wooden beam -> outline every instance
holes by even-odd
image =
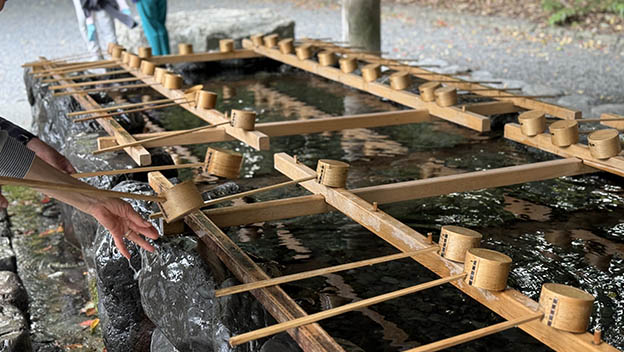
[[[309,60],[299,60],[295,55],[289,54],[282,54],[279,50],[262,47],[253,46],[249,40],[243,40],[243,46],[247,48],[252,48],[258,53],[273,59],[321,76],[370,93],[397,102],[415,109],[426,109],[431,114],[438,117],[478,131],[490,131],[490,122],[489,118],[467,111],[463,111],[457,107],[441,107],[434,102],[425,102],[420,99],[419,95],[406,91],[395,90],[387,85],[375,82],[367,82],[359,75],[343,73],[340,69],[332,67],[323,66],[315,61]]]
[[[256,130],[272,137],[317,133],[355,128],[367,128],[399,125],[433,121],[427,111],[410,110],[386,112],[323,118],[304,120],[269,122],[256,124]],[[234,138],[226,133],[224,127],[208,131],[202,131],[186,135],[182,138],[175,137],[153,142],[148,142],[143,146],[152,147],[174,145],[184,145],[217,142],[233,140]],[[171,134],[176,131],[163,132],[133,135],[138,140],[164,135]],[[116,142],[111,138],[101,137],[102,143],[111,146]]]
[[[569,158],[501,168],[404,182],[353,189],[352,193],[371,203],[386,204],[437,196],[451,193],[472,191],[480,189],[498,187],[550,179],[565,176],[571,176],[598,171],[583,164],[582,160],[575,158]],[[303,196],[207,210],[203,211],[219,226],[234,226],[258,222],[285,219],[300,216],[319,214],[336,209],[326,204],[321,196]]]
[[[493,88],[461,79],[452,75],[440,74],[415,66],[411,66],[403,64],[396,60],[388,60],[384,59],[383,65],[396,70],[407,70],[413,75],[426,80],[443,80],[447,85],[456,87],[460,89],[471,88],[478,89]],[[528,98],[516,98],[511,100],[515,105],[530,110],[540,110],[550,115],[565,119],[578,119],[583,116],[581,111],[569,109],[558,105],[544,102]],[[514,96],[514,94],[502,91],[475,91],[475,94],[489,97],[497,100],[496,96]],[[355,52],[358,58],[363,61],[379,63],[380,58],[376,55],[368,54],[363,54]],[[345,53],[353,50],[341,48],[332,43],[323,43],[326,49],[332,50],[331,47],[338,48]],[[511,101],[508,97],[504,101]]]
[[[235,128],[227,125],[224,129],[227,134],[247,144],[257,150],[266,150],[270,149],[269,138],[266,134],[256,130],[252,131],[246,131],[239,128]],[[184,98],[184,91],[181,89],[175,90],[166,88],[156,82],[153,76],[146,75],[137,70],[132,70],[126,65],[122,65],[123,68],[128,70],[133,75],[148,84],[153,84],[152,88],[168,98],[173,99],[179,99]],[[218,124],[229,120],[225,115],[216,110],[208,110],[198,109],[187,104],[181,105],[181,107],[187,110],[196,116],[212,124]]]
[[[496,101],[494,102],[490,102],[474,103],[465,105],[466,110],[482,115],[488,116],[493,115],[504,114],[523,111],[523,109],[516,106],[510,101]]]
[[[118,144],[128,144],[136,141],[116,120],[111,117],[97,119],[98,124],[110,135],[113,136]],[[136,146],[123,149],[135,162],[138,166],[147,166],[151,164],[151,156],[145,148],[141,146]],[[83,109],[97,109],[101,107],[94,99],[87,95],[75,94],[71,96],[81,105]],[[53,77],[63,84],[73,83],[73,80],[67,79],[59,74],[54,74]]]
[[[584,164],[601,170],[621,176],[624,176],[624,156],[618,156],[603,160],[597,159],[591,156],[588,146],[581,144],[575,144],[564,148],[553,145],[551,141],[551,135],[548,133],[543,133],[533,137],[529,137],[523,134],[519,125],[513,123],[509,123],[505,125],[504,135],[507,139],[545,151],[564,157],[575,157],[583,160]]]
[[[247,283],[271,278],[256,264],[216,225],[200,211],[195,211],[185,217],[185,221],[194,231],[205,245],[221,259],[221,260],[237,278],[240,282]],[[256,290],[252,293],[271,315],[279,322],[283,322],[307,316],[301,307],[278,286]],[[317,352],[329,351],[334,352],[344,352],[341,346],[334,341],[318,324],[311,324],[287,331],[304,351]],[[148,174],[150,186],[159,193],[173,186],[159,171]]]
[[[312,180],[300,184],[305,188],[315,194],[323,195],[328,203],[403,252],[412,251],[430,246],[426,237],[373,206],[368,202],[345,189],[337,189],[326,187]],[[495,292],[478,289],[466,284],[462,281],[451,283],[456,287],[493,311],[508,320],[515,319],[533,314],[539,304],[518,291],[509,288],[501,292]],[[593,337],[590,333],[575,334],[557,330],[537,321],[533,321],[519,326],[525,331],[555,350],[561,350],[578,352],[593,351],[618,351],[606,343],[599,345],[593,345]],[[463,272],[463,264],[452,262],[432,253],[428,253],[412,258],[441,277],[447,277]],[[276,169],[293,179],[314,175],[315,171],[299,163],[285,153],[274,154]]]
[[[624,130],[624,121],[603,121],[605,122],[601,122],[601,124],[607,126],[621,130]],[[607,113],[603,113],[600,117],[602,119],[610,119],[621,118],[624,116],[620,115]]]
[[[171,55],[155,56],[150,57],[148,60],[157,65],[182,63],[199,62],[206,62],[237,59],[244,59],[261,57],[261,55],[256,54],[253,50],[241,49],[240,49],[225,53],[219,52],[204,52],[182,55],[175,54]]]

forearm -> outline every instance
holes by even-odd
[[[28,172],[24,178],[27,179],[38,180],[56,183],[69,184],[84,187],[92,187],[86,183],[82,182],[63,172],[55,168],[36,156]],[[86,213],[92,214],[94,206],[102,200],[101,197],[73,192],[53,190],[38,189],[43,193],[62,202],[66,203]]]

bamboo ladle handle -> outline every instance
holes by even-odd
[[[130,173],[148,172],[157,171],[188,168],[194,168],[201,167],[205,165],[205,163],[189,163],[185,164],[154,166],[128,169],[108,170],[103,171],[91,172],[79,173],[71,174],[72,177],[77,178],[86,178],[100,176],[112,175],[116,175]]]
[[[158,85],[161,83],[152,83],[148,84],[144,83],[139,84],[132,84],[115,86],[111,86],[82,90],[76,90],[57,92],[53,93],[54,97],[71,95],[78,94],[83,95],[100,92],[121,90],[124,89],[130,89],[143,88]]]
[[[179,98],[171,99],[161,99],[144,102],[119,105],[88,110],[79,111],[71,112],[66,115],[68,117],[73,117],[81,115],[91,114],[94,113],[111,111],[119,109],[133,108],[145,105],[152,104],[157,104],[171,102],[183,99],[187,99],[184,96]]]
[[[99,195],[112,198],[129,198],[133,199],[157,202],[163,202],[167,199],[163,197],[145,195],[125,192],[112,191],[86,187],[77,185],[64,184],[44,181],[25,179],[6,177],[0,177],[0,184],[6,185],[25,186],[35,188],[81,193]]]
[[[83,79],[104,76],[110,76],[120,74],[128,73],[128,71],[124,69],[120,69],[122,70],[117,70],[100,73],[88,74],[79,75],[71,76],[65,76],[58,78],[54,78],[44,79],[43,78],[42,83],[52,83],[61,81],[66,80],[70,80]]]
[[[363,267],[414,256],[440,249],[437,245],[422,249],[408,252],[394,254],[345,264],[288,275],[234,286],[224,288],[215,291],[215,297],[220,297],[252,290],[281,284],[327,274]]]
[[[203,126],[187,130],[177,132],[166,135],[149,138],[142,140],[126,144],[115,146],[94,151],[93,154],[95,155],[107,152],[115,151],[149,142],[173,137],[195,132],[201,130],[213,128],[230,123],[229,121],[224,122],[212,125]]]
[[[104,84],[119,83],[137,81],[141,79],[134,77],[125,77],[123,78],[118,78],[110,79],[95,81],[80,82],[64,84],[51,86],[48,88],[51,90],[59,90],[63,89],[81,87],[90,86],[94,86],[100,84]]]
[[[221,203],[227,201],[244,197],[268,191],[292,185],[311,180],[316,178],[316,175],[302,178],[284,182],[252,190],[231,195],[207,201],[204,202],[204,206],[208,206]]]
[[[589,122],[594,122],[613,121],[624,121],[624,117],[620,118],[603,118],[605,119],[597,118],[591,118],[572,120],[575,121],[578,123]]]
[[[316,175],[310,176],[285,182],[256,189],[227,196],[207,201],[204,202],[203,206],[207,206],[216,204],[260,193],[292,185],[311,180],[316,178]],[[150,219],[162,217],[162,213],[158,212],[150,215]]]
[[[433,352],[448,348],[483,337],[509,329],[528,322],[542,318],[544,314],[540,311],[539,313],[503,322],[476,330],[455,336],[411,349],[402,352]]]
[[[176,102],[164,104],[159,104],[151,106],[147,106],[139,108],[132,109],[98,115],[94,116],[79,118],[72,120],[72,122],[76,123],[88,121],[103,118],[111,117],[129,113],[139,112],[143,111],[161,109],[163,108],[175,106],[192,102],[193,101],[182,101],[180,102]]]
[[[236,346],[254,340],[279,333],[297,327],[313,323],[348,312],[366,307],[410,294],[453,281],[464,278],[467,273],[463,273],[420,284],[388,293],[351,303],[335,308],[327,310],[263,328],[235,336],[230,338],[229,342],[231,346]]]

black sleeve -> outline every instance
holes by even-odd
[[[0,131],[7,131],[9,136],[12,137],[21,143],[25,145],[33,138],[36,138],[36,136],[26,130],[25,130],[9,121],[1,117],[0,118]]]

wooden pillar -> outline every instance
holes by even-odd
[[[357,46],[369,51],[381,51],[381,31],[380,0],[342,0],[342,32],[343,40],[347,42],[352,46]]]

